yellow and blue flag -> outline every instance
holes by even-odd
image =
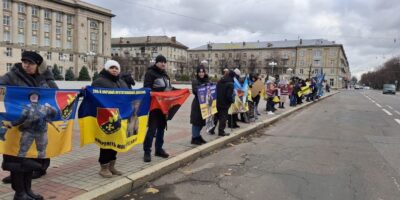
[[[126,152],[134,146],[143,143],[145,137],[150,105],[150,89],[145,88],[132,90],[132,89],[98,88],[87,87],[85,91],[84,98],[79,108],[78,116],[79,118],[79,125],[81,133],[81,146],[93,143],[97,144],[99,147],[107,149],[112,149],[119,152]]]
[[[0,118],[1,122],[0,133],[0,153],[10,155],[21,157],[36,158],[50,158],[71,151],[72,135],[74,118],[77,106],[79,90],[62,90],[39,88],[0,86]]]

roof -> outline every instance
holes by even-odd
[[[214,50],[220,50],[243,49],[252,49],[279,48],[291,48],[305,46],[338,46],[341,44],[337,44],[333,41],[329,41],[324,39],[311,39],[307,40],[305,39],[302,39],[298,40],[289,40],[279,41],[249,42],[245,42],[223,43],[211,43],[195,48],[189,50],[208,50],[208,46],[210,45],[211,49]],[[301,42],[302,44],[299,43]]]
[[[179,48],[188,49],[188,47],[181,43],[177,41],[176,42],[176,37],[160,36],[145,36],[141,37],[128,37],[112,38],[111,41],[111,45],[114,46],[133,46],[154,45],[160,45],[173,46]]]

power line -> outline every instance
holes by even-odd
[[[292,35],[298,37],[301,35],[303,36],[316,37],[332,37],[349,38],[356,39],[377,40],[392,40],[396,41],[400,38],[390,37],[367,37],[352,35],[338,35],[328,34],[328,35],[305,33],[300,34],[298,33],[287,33],[279,32],[281,33],[275,32],[267,32],[260,30],[256,31],[252,30],[249,31],[256,34],[257,32],[269,35]],[[163,9],[158,8],[128,0],[120,0],[118,1],[123,1],[128,4],[133,4],[149,9],[154,10],[168,14],[177,16],[204,23],[211,24],[222,27],[223,28],[236,28],[232,25],[229,25],[215,22],[202,18],[195,17],[175,12]]]

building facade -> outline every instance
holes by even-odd
[[[305,40],[300,39],[298,40],[290,40],[266,42],[219,43],[212,43],[188,50],[188,68],[192,73],[195,67],[203,60],[207,60],[209,64],[209,69],[211,76],[221,76],[223,68],[238,68],[245,73],[258,73],[262,75],[281,74],[289,73],[302,78],[312,77],[321,72],[325,73],[325,78],[330,85],[334,88],[340,88],[345,87],[351,76],[348,61],[343,46],[332,41],[320,39]]]
[[[35,51],[41,54],[49,68],[55,65],[58,65],[63,77],[67,69],[72,68],[76,77],[83,66],[88,68],[91,74],[95,71],[101,69],[106,60],[110,59],[111,49],[111,18],[114,16],[110,10],[103,8],[78,0],[2,0],[0,7],[0,19],[3,23],[0,32],[0,71],[0,75],[8,72],[13,64],[20,61],[21,53],[26,50]]]
[[[111,42],[112,50],[111,54],[112,58],[120,62],[123,71],[130,70],[134,72],[136,80],[142,80],[146,69],[151,65],[152,61],[154,62],[156,56],[160,54],[164,55],[167,59],[167,70],[173,79],[176,74],[184,74],[187,70],[187,51],[188,47],[177,41],[176,37],[158,36],[145,36],[143,37],[128,37],[112,38]]]

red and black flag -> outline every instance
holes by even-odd
[[[164,115],[166,115],[168,120],[171,120],[176,113],[186,100],[189,97],[190,93],[188,89],[182,89],[180,90],[176,90],[165,92],[151,92],[151,98],[152,98],[151,102],[150,111],[157,109],[160,109]]]

